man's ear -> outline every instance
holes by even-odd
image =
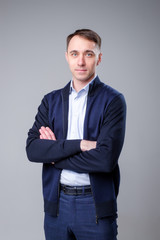
[[[98,57],[97,63],[97,67],[100,63],[102,58],[102,53],[100,53]]]

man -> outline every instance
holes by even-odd
[[[126,107],[125,101],[123,95],[114,89],[101,82],[96,74],[96,67],[101,63],[101,39],[98,34],[91,30],[87,29],[82,29],[76,31],[67,37],[67,44],[66,59],[69,65],[72,75],[72,81],[67,84],[63,89],[53,91],[44,97],[37,113],[34,125],[30,130],[28,136],[26,149],[28,157],[30,161],[43,163],[43,188],[45,219],[44,225],[46,240],[69,240],[73,239],[82,240],[117,240],[117,205],[116,201],[118,193],[120,177],[118,163],[118,159],[123,145],[125,129]]]

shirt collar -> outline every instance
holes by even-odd
[[[89,87],[89,86],[92,82],[93,84],[93,82],[97,76],[96,74],[95,76],[86,86],[82,88],[79,92],[83,91],[87,92],[88,95]],[[72,91],[76,91],[75,90],[73,86],[73,80],[71,80],[70,87],[70,95]]]

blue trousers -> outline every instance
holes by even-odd
[[[95,205],[94,200],[92,194],[82,195],[76,196],[70,195],[66,195],[61,191],[60,198],[59,209],[59,213],[58,217],[53,217],[45,213],[44,226],[46,240],[117,240],[117,223],[115,217],[111,217],[100,219],[99,218],[96,224],[96,218]]]

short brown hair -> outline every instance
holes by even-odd
[[[101,39],[99,35],[95,32],[89,29],[80,29],[78,30],[77,30],[73,33],[68,36],[67,39],[67,48],[68,50],[68,46],[70,41],[73,37],[77,35],[82,37],[86,39],[94,42],[98,45],[99,49],[101,49]]]

